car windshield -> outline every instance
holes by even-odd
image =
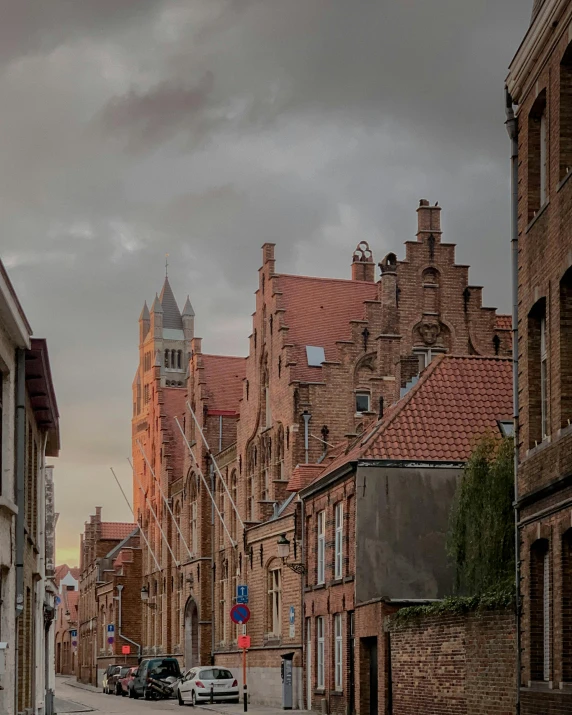
[[[129,673],[130,669],[129,667],[122,667],[120,673],[121,677],[123,677]]]
[[[233,679],[233,675],[229,670],[225,669],[217,668],[206,670],[201,671],[199,675],[199,679],[204,680],[220,680]]]
[[[162,660],[164,661],[153,662],[150,667],[150,673],[155,677],[159,679],[170,677],[170,676],[179,677],[180,671],[177,661],[171,660]]]

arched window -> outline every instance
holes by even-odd
[[[559,173],[559,179],[563,180],[572,169],[572,43],[566,50],[563,56],[560,67],[560,85],[559,120],[560,140],[559,144],[560,150]]]
[[[177,352],[177,366],[180,371],[182,368],[182,352],[183,351],[179,350]]]
[[[561,427],[565,427],[572,422],[572,267],[563,276],[560,283],[560,379],[560,421]]]
[[[237,474],[236,470],[233,470],[230,477],[230,487],[229,487],[232,499],[235,505],[237,505]],[[230,504],[231,516],[230,522],[231,526],[231,533],[232,537],[236,542],[237,538],[237,517],[235,509]]]
[[[164,355],[164,366],[167,370],[170,366],[170,362],[169,357],[170,352],[169,350],[165,350]]]
[[[549,363],[548,356],[549,340],[546,317],[546,300],[542,297],[531,310],[528,317],[528,360],[526,365],[528,374],[529,430],[529,448],[533,447],[547,437],[550,433],[549,424]]]
[[[190,478],[189,493],[190,507],[189,511],[190,529],[190,550],[195,557],[199,552],[198,541],[198,492],[196,476],[194,472],[192,472]]]
[[[424,314],[439,314],[440,302],[439,272],[435,269],[431,267],[423,271],[422,279],[423,291],[423,310]]]
[[[276,459],[278,463],[278,477],[281,481],[285,479],[284,454],[285,443],[284,432],[283,424],[279,424],[277,433],[276,446]]]
[[[550,559],[549,542],[545,539],[539,539],[532,545],[530,555],[530,661],[531,681],[549,681],[551,666],[551,598]]]
[[[179,532],[181,525],[181,507],[179,502],[177,502],[174,513],[177,526],[174,536],[175,538],[175,557],[178,562],[182,561],[181,560],[181,537]]]
[[[220,514],[220,520],[219,537],[221,545],[223,545],[225,541],[225,530],[222,524],[225,523],[226,525],[225,516],[225,490],[224,485],[222,479],[218,478],[218,507]]]
[[[268,632],[279,638],[282,634],[282,575],[281,566],[278,560],[276,559],[270,562],[267,575],[268,591],[268,605],[267,609],[268,619]]]
[[[528,220],[531,221],[546,202],[548,197],[548,124],[546,94],[544,89],[538,96],[530,112],[528,120]]]

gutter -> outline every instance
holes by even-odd
[[[26,392],[25,387],[25,349],[16,349],[16,388],[15,441],[15,499],[18,510],[16,516],[15,551],[16,584],[15,607],[16,618],[21,617],[24,607],[24,557],[25,523],[25,407]],[[15,649],[15,683],[18,683],[19,642],[18,633],[18,626],[16,626]],[[18,690],[16,686],[14,695],[15,703],[15,712],[18,712]]]
[[[520,714],[521,658],[521,629],[520,625],[521,611],[520,574],[519,500],[518,491],[519,402],[518,389],[518,122],[513,109],[513,99],[505,85],[506,113],[506,125],[511,144],[511,256],[512,278],[512,326],[513,338],[512,342],[513,362],[514,461],[514,488],[515,550],[516,612],[516,715]]]

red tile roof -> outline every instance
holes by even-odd
[[[80,574],[80,569],[77,567],[70,568],[66,563],[62,565],[56,566],[54,578],[57,587],[59,588],[61,581],[69,572],[75,580],[79,580]]]
[[[289,329],[286,342],[295,345],[291,350],[291,360],[297,364],[292,369],[292,378],[311,382],[321,380],[321,367],[309,367],[307,363],[306,346],[324,347],[326,361],[337,361],[339,357],[335,341],[351,339],[350,320],[362,320],[366,317],[364,301],[376,300],[378,292],[377,284],[358,281],[320,278],[279,274],[278,278],[277,289],[282,294],[279,301],[279,307],[285,309],[284,323]]]
[[[137,524],[133,523],[107,522],[101,522],[101,539],[108,540],[117,540],[121,541],[131,534],[137,527]]]
[[[302,489],[313,481],[320,474],[324,471],[324,464],[303,464],[297,466],[293,471],[287,487],[288,491],[296,492]]]
[[[206,389],[209,410],[215,410],[230,411],[238,413],[239,405],[243,390],[242,383],[246,374],[246,358],[238,357],[202,354],[203,378],[206,383]]]
[[[467,356],[460,357],[444,355],[434,360],[424,372],[418,382],[401,400],[394,404],[364,438],[332,462],[316,480],[352,461],[361,460],[405,460],[463,462],[468,460],[478,439],[488,431],[500,435],[497,420],[511,420],[512,410],[512,362],[510,358]]]
[[[499,330],[512,330],[512,315],[497,315],[495,322],[495,328]]]

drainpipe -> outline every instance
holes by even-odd
[[[15,499],[18,510],[16,517],[15,552],[16,580],[16,587],[15,608],[16,618],[20,617],[24,608],[24,550],[25,528],[25,399],[25,349],[16,349],[16,404],[15,427]],[[17,636],[18,628],[16,624],[15,651],[15,712],[18,712],[18,652],[21,645]]]
[[[138,662],[140,662],[142,650],[141,644],[137,643],[126,636],[122,632],[122,591],[124,587],[122,584],[118,584],[117,589],[119,594],[117,598],[118,602],[118,633],[119,637],[137,647],[138,651]]]
[[[220,415],[219,420],[219,454],[222,450],[223,438],[223,417],[224,416]]]
[[[305,600],[304,596],[306,587],[306,572],[304,568],[302,571],[302,585],[301,592],[300,615],[301,640],[302,644],[302,674],[306,673],[306,679],[308,676],[307,658],[308,660],[307,645],[306,619],[304,609]],[[306,547],[305,530],[306,521],[305,514],[305,504],[304,499],[300,496],[301,508],[301,530],[302,534],[301,543],[301,563],[305,564]],[[304,680],[302,677],[302,710],[308,708],[309,704],[307,700],[308,686],[307,681],[304,688]]]
[[[309,423],[311,418],[311,414],[305,409],[302,415],[304,422],[304,438],[305,460],[305,464],[309,464]]]
[[[519,418],[518,375],[518,123],[513,110],[513,100],[508,90],[505,86],[506,106],[506,125],[511,143],[511,247],[512,281],[512,340],[513,362],[513,402],[514,424],[514,506],[515,528],[515,569],[516,591],[516,695],[516,715],[520,714],[521,654],[521,630],[520,555],[518,489],[518,468]]]

